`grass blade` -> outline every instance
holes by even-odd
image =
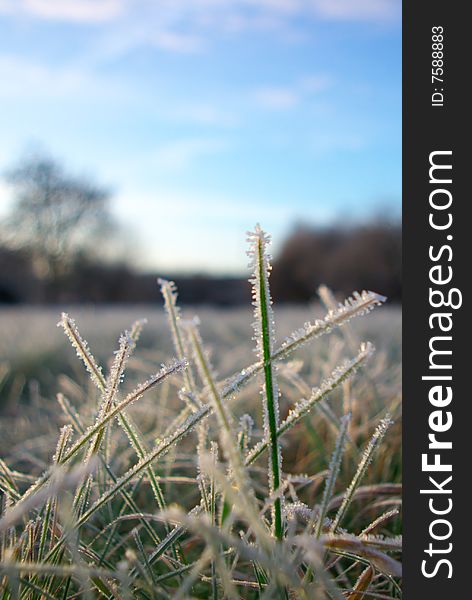
[[[255,321],[254,326],[258,357],[263,364],[264,384],[262,392],[263,398],[264,432],[269,442],[269,492],[271,496],[278,493],[281,482],[281,465],[282,459],[280,446],[278,440],[279,414],[279,392],[272,358],[274,347],[274,319],[269,284],[269,276],[271,268],[267,248],[270,239],[258,224],[253,232],[248,233],[248,240],[250,244],[249,254],[253,271],[253,276],[250,280],[253,287],[253,300]],[[274,537],[280,540],[283,536],[282,507],[282,499],[279,495],[274,501],[272,519]]]

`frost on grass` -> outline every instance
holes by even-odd
[[[352,377],[356,372],[371,356],[374,350],[373,345],[369,343],[362,344],[358,354],[354,359],[346,361],[341,365],[335,368],[328,378],[323,381],[319,388],[314,388],[310,397],[297,402],[294,407],[290,409],[286,419],[279,424],[278,434],[281,435],[287,432],[312,410],[312,409],[345,381]],[[249,452],[246,461],[249,465],[267,448],[268,444],[267,436]]]
[[[379,447],[392,421],[389,415],[380,421],[373,435],[364,451],[361,459],[358,465],[357,470],[351,482],[344,495],[343,500],[334,520],[331,529],[333,533],[336,531],[347,511],[357,489],[374,457],[374,454]]]
[[[105,380],[101,368],[97,363],[90,351],[87,343],[81,336],[76,325],[75,320],[70,317],[67,313],[63,312],[57,326],[63,328],[72,345],[75,349],[79,358],[81,359],[90,375],[92,380],[98,388],[103,389],[105,388]]]
[[[158,282],[164,301],[164,305],[172,338],[175,351],[178,359],[183,360],[186,354],[185,342],[183,336],[181,318],[181,312],[177,302],[178,293],[177,288],[174,282],[159,278]],[[191,365],[189,366],[184,373],[185,388],[182,391],[182,397],[194,407],[199,404],[196,398],[196,387]]]
[[[348,323],[352,318],[368,314],[375,307],[385,302],[386,298],[379,294],[369,291],[362,291],[361,293],[355,292],[335,309],[330,310],[324,318],[305,323],[303,327],[293,332],[283,343],[281,347],[275,354],[274,358],[284,357],[315,337],[328,333],[335,327]]]
[[[376,293],[363,291],[362,293],[354,292],[352,298],[347,299],[338,309],[330,311],[323,319],[319,319],[312,322],[308,322],[285,339],[283,343],[272,353],[272,363],[284,360],[301,347],[321,336],[329,333],[336,327],[340,327],[356,317],[365,315],[384,302],[386,298]],[[227,381],[223,391],[223,397],[230,397],[235,394],[255,376],[263,370],[264,362],[260,361],[242,370]]]
[[[257,357],[263,366],[264,382],[262,387],[264,435],[269,445],[268,467],[269,481],[269,493],[272,497],[278,490],[281,484],[281,473],[282,457],[280,445],[278,439],[279,415],[279,391],[275,369],[272,359],[275,342],[275,326],[269,282],[269,277],[271,269],[270,256],[268,252],[268,245],[271,239],[257,224],[254,232],[248,232],[249,252],[250,262],[249,267],[252,271],[250,282],[252,286],[252,297],[254,309],[254,327]],[[276,538],[280,539],[283,534],[282,511],[283,497],[277,496],[274,501],[272,513],[273,531]]]
[[[344,416],[341,420],[341,427],[337,438],[335,447],[330,462],[321,504],[320,508],[317,515],[317,521],[315,534],[318,539],[322,532],[323,525],[328,509],[331,500],[333,496],[338,475],[341,467],[341,463],[344,455],[347,438],[348,427],[351,419],[351,414]]]
[[[35,598],[96,596],[136,599],[144,597],[182,598],[191,593],[210,598],[281,597],[330,597],[338,600],[370,595],[385,598],[399,598],[401,538],[387,534],[390,521],[399,517],[397,508],[380,514],[375,499],[386,492],[398,496],[397,484],[360,485],[382,447],[390,418],[381,419],[359,460],[360,434],[370,422],[361,425],[329,402],[368,360],[374,351],[371,343],[346,344],[346,357],[320,384],[305,373],[308,362],[283,364],[298,349],[356,317],[367,314],[386,299],[373,292],[355,293],[342,304],[336,305],[332,296],[328,297],[326,317],[305,324],[277,346],[270,288],[269,236],[258,226],[249,234],[256,362],[220,382],[199,331],[199,320],[184,318],[178,305],[178,293],[174,282],[158,280],[176,358],[132,389],[128,382],[133,364],[129,359],[139,340],[144,321],[137,321],[121,336],[106,376],[71,317],[63,313],[60,323],[99,392],[98,407],[95,395],[86,393],[70,402],[63,394],[57,394],[62,416],[69,424],[59,430],[55,453],[53,440],[48,453],[49,464],[39,478],[21,472],[0,460],[0,483],[2,514],[0,521],[0,585],[7,589],[5,597]],[[306,419],[315,406],[321,406],[336,427],[326,429],[319,438],[326,447],[314,457],[299,427],[297,436],[283,437]],[[350,520],[350,504],[368,488],[371,507],[367,519]],[[260,386],[262,405],[255,402],[254,394],[239,394],[251,380]],[[316,372],[327,372],[324,354],[316,355]],[[276,363],[289,386],[283,384],[283,415]],[[353,389],[364,403],[366,390],[361,381]],[[318,426],[317,412],[307,425],[307,432]],[[254,461],[267,451],[266,467]],[[281,440],[287,453],[282,471]],[[178,374],[170,383],[159,390],[158,385]],[[293,455],[305,461],[300,469]],[[295,452],[289,447],[294,440],[299,445]],[[23,464],[29,452],[24,453],[17,464]],[[295,463],[296,474],[288,472]],[[137,403],[136,413],[128,410]]]
[[[119,388],[123,381],[125,368],[128,361],[135,346],[135,343],[129,332],[126,332],[119,337],[119,347],[115,354],[110,373],[107,379],[106,386],[98,417],[99,419],[103,417],[112,405]]]

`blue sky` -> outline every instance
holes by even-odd
[[[62,160],[71,171],[88,174],[113,188],[113,213],[133,231],[129,242],[139,244],[138,266],[161,270],[242,271],[246,265],[244,232],[258,221],[273,234],[276,250],[295,222],[326,224],[334,219],[362,219],[376,211],[400,212],[401,178],[401,34],[399,0],[0,0],[0,171],[8,167],[31,145],[40,145]],[[8,210],[11,192],[0,183],[0,215]]]

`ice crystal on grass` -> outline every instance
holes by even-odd
[[[72,435],[73,429],[71,424],[61,427],[59,438],[57,443],[56,450],[53,457],[53,463],[57,464],[61,463],[65,450]]]
[[[182,360],[185,356],[186,352],[181,327],[181,312],[177,302],[178,293],[177,288],[174,282],[159,278],[158,282],[164,301],[164,306],[168,318],[168,322],[171,333],[175,351],[178,359]],[[196,394],[196,387],[192,369],[191,366],[184,372],[184,378],[187,394],[194,398]]]
[[[131,327],[129,335],[135,344],[139,341],[142,331],[144,327],[147,323],[147,319],[146,318],[142,318],[135,321]]]
[[[352,592],[347,595],[347,600],[363,600],[366,591],[369,587],[373,580],[375,573],[374,569],[369,565],[361,574],[357,580],[354,587]]]
[[[201,408],[202,404],[198,397],[191,392],[186,389],[187,388],[182,388],[178,393],[179,398],[181,399],[192,412],[197,409]]]
[[[274,359],[284,358],[311,339],[330,332],[336,326],[340,326],[348,322],[355,317],[366,315],[377,306],[385,302],[386,298],[379,294],[369,291],[363,291],[360,293],[354,292],[352,296],[345,300],[344,304],[340,303],[336,309],[330,310],[323,319],[318,319],[313,322],[308,322],[301,328],[295,331],[283,342],[281,347],[274,353]]]
[[[107,379],[105,392],[99,412],[98,418],[103,417],[112,405],[119,387],[122,383],[127,362],[135,346],[135,343],[129,332],[126,332],[120,336],[118,349],[115,353],[115,357],[112,364],[109,375]]]
[[[302,346],[325,334],[330,333],[334,327],[339,327],[356,317],[366,314],[385,301],[385,297],[373,292],[363,292],[359,295],[356,291],[352,296],[360,298],[359,302],[354,301],[352,305],[348,299],[339,311],[334,311],[322,319],[306,323],[304,327],[293,332],[273,353],[272,362],[283,360],[287,358]],[[251,365],[228,379],[222,393],[224,398],[231,397],[263,370],[264,362],[260,361]],[[345,305],[349,303],[350,309]]]
[[[289,520],[298,518],[299,516],[302,520],[307,521],[311,518],[312,511],[305,503],[297,501],[286,505],[284,509],[285,514]]]
[[[270,256],[268,252],[268,246],[271,240],[270,236],[263,231],[258,223],[254,232],[248,232],[247,237],[250,247],[247,253],[250,259],[248,267],[252,272],[252,276],[249,280],[252,286],[252,301],[254,309],[254,321],[253,325],[255,333],[256,349],[258,356],[261,361],[265,361],[265,343],[272,354],[275,338],[274,325],[275,325],[270,291],[269,286],[269,278],[271,270]],[[264,333],[262,319],[262,313],[266,313],[267,317],[268,330],[268,336],[266,341],[264,338]]]
[[[332,525],[332,532],[334,533],[343,519],[356,491],[368,468],[373,458],[375,452],[380,445],[389,427],[392,423],[390,416],[387,416],[380,421],[373,435],[364,451],[356,472],[349,486],[346,491],[341,504]]]
[[[288,415],[281,425],[281,431],[283,432],[290,428],[296,422],[297,422],[316,404],[328,394],[349,378],[353,376],[358,369],[373,353],[373,345],[369,343],[362,345],[357,356],[354,359],[345,361],[342,365],[336,367],[329,377],[323,381],[319,388],[313,390],[311,397],[300,401],[290,410]]]
[[[387,511],[378,517],[363,530],[361,531],[360,536],[367,536],[372,531],[376,529],[379,525],[383,524],[388,520],[393,517],[399,514],[399,509],[393,509],[388,511]]]
[[[261,372],[263,363],[257,363],[243,369],[235,375],[229,378],[222,391],[222,396],[225,398],[229,398],[233,396],[256,375]]]
[[[186,361],[176,361],[168,367],[163,366],[157,374],[141,384],[123,400],[106,413],[97,419],[94,425],[89,427],[82,437],[78,439],[70,450],[64,455],[63,462],[65,462],[75,455],[85,443],[104,428],[113,418],[122,414],[123,410],[129,406],[134,402],[143,396],[145,392],[155,385],[161,382],[169,376],[183,369],[186,365]]]
[[[192,431],[200,419],[201,413],[207,414],[204,408],[193,414],[170,436],[159,441],[153,450],[147,454],[137,463],[131,468],[106,492],[98,499],[82,517],[76,525],[80,525],[88,520],[96,511],[107,503],[136,476],[140,475],[147,467],[151,465],[160,457],[169,451],[174,444]]]
[[[322,526],[331,500],[334,492],[335,486],[340,469],[346,443],[348,427],[351,419],[351,414],[342,417],[340,430],[337,438],[335,448],[330,461],[329,468],[324,490],[321,505],[317,517],[317,522],[315,534],[318,539],[322,531]]]
[[[354,359],[347,361],[342,365],[335,368],[329,377],[323,380],[319,388],[312,389],[312,395],[308,398],[300,400],[289,412],[285,420],[280,423],[278,430],[278,435],[280,436],[288,431],[295,425],[319,403],[338,387],[342,383],[354,375],[359,368],[364,364],[372,354],[374,349],[373,345],[369,343],[362,344],[358,354]],[[264,439],[251,449],[246,459],[247,464],[252,463],[268,446],[268,440],[266,436]]]
[[[352,553],[360,557],[368,559],[379,571],[391,576],[398,577],[402,577],[402,569],[400,563],[375,547],[375,545],[354,535],[347,534],[337,535],[330,533],[323,536],[321,540],[325,547]],[[402,547],[395,541],[394,549],[399,549]]]
[[[249,266],[253,272],[250,282],[252,286],[252,295],[254,310],[254,326],[257,353],[259,360],[263,363],[264,383],[262,388],[263,406],[264,434],[269,443],[269,495],[274,495],[280,486],[282,457],[278,437],[279,415],[279,392],[275,369],[272,359],[275,341],[274,320],[269,282],[269,277],[271,269],[270,258],[267,248],[271,238],[257,224],[254,232],[248,232],[248,239],[250,246],[248,253],[251,260]],[[283,534],[282,511],[283,497],[277,497],[274,502],[272,518],[274,535],[280,540]]]
[[[75,320],[71,318],[65,311],[61,316],[61,320],[56,325],[63,328],[72,345],[76,350],[78,356],[83,362],[93,381],[97,386],[99,388],[103,390],[105,386],[105,380],[101,370],[90,351],[87,343],[81,336],[76,325]]]

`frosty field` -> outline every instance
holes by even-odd
[[[0,375],[2,382],[0,401],[2,441],[8,440],[16,418],[30,411],[42,410],[51,405],[55,408],[55,395],[78,383],[76,391],[89,380],[63,333],[57,326],[62,310],[66,310],[77,322],[83,335],[99,361],[110,360],[110,349],[117,345],[118,335],[138,319],[146,319],[139,345],[131,363],[133,368],[145,375],[173,355],[172,339],[169,335],[166,317],[157,297],[156,305],[85,307],[81,306],[37,308],[33,307],[7,308],[0,309]],[[367,340],[374,343],[377,352],[366,369],[385,395],[368,396],[364,403],[369,410],[369,417],[375,417],[377,411],[387,408],[401,394],[401,309],[387,304],[371,314],[349,324],[351,343]],[[189,318],[197,315],[201,321],[201,332],[221,380],[254,362],[252,321],[254,316],[249,308],[184,307],[183,312]],[[323,376],[329,373],[339,359],[351,357],[345,342],[345,330],[341,329],[335,335],[320,339],[307,348],[302,348],[296,359],[304,361],[303,370],[307,384],[315,386]],[[303,323],[323,315],[325,311],[318,302],[309,307],[287,306],[276,308],[277,338],[281,341]],[[284,390],[288,402],[298,399],[299,393],[292,387]],[[329,402],[340,409],[341,394]],[[362,382],[353,381],[354,390]],[[131,383],[135,374],[130,373]]]
[[[386,304],[343,325],[335,310],[332,331],[309,341],[272,365],[280,393],[272,430],[267,368],[257,369],[254,335],[265,335],[263,310],[261,330],[254,330],[252,309],[183,308],[175,324],[191,366],[174,373],[170,358],[178,356],[178,339],[169,333],[175,297],[169,287],[168,315],[159,306],[156,288],[156,306],[67,308],[106,378],[91,364],[92,382],[82,362],[87,363],[88,350],[78,358],[63,330],[77,343],[77,332],[69,317],[60,317],[65,307],[2,309],[0,313],[0,376],[1,380],[0,479],[6,503],[15,507],[0,522],[0,535],[4,535],[0,576],[3,598],[15,597],[15,588],[23,598],[170,598],[400,598],[401,460],[401,309]],[[310,307],[276,307],[272,356],[286,338],[306,322],[322,324],[328,309],[317,302]],[[345,306],[356,316],[362,303],[371,304],[367,295]],[[360,344],[368,341],[375,345],[376,352],[367,360],[371,348]],[[144,380],[143,395],[132,391]],[[281,465],[271,450],[274,438]],[[24,493],[39,475],[35,489]],[[132,324],[143,317],[147,323]]]

